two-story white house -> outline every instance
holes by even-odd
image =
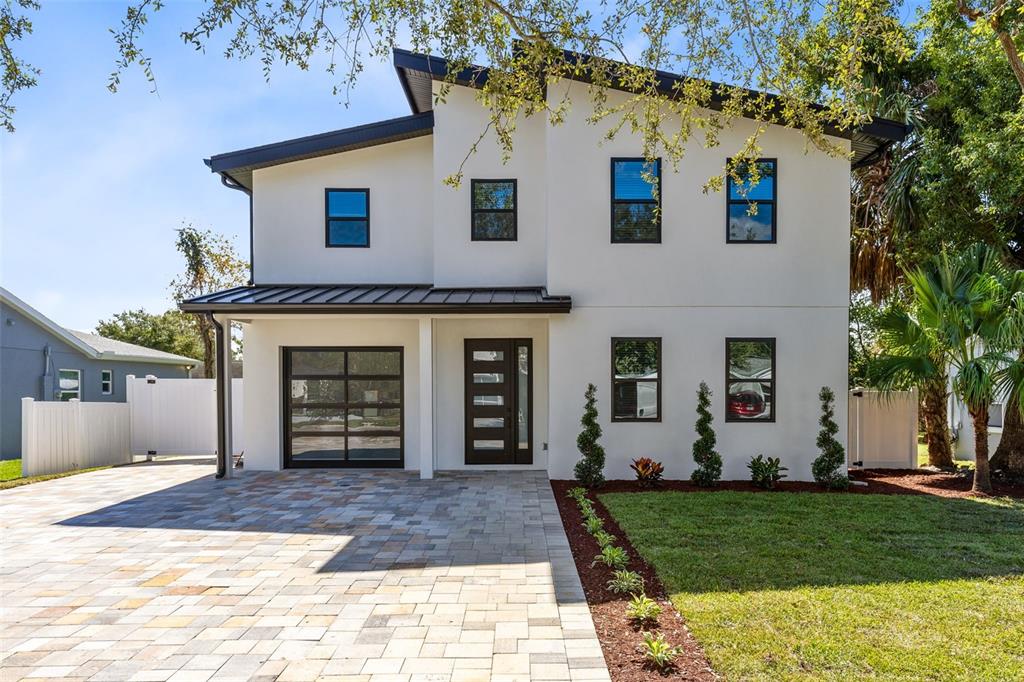
[[[669,479],[691,475],[697,385],[709,383],[725,478],[747,478],[746,462],[755,454],[779,456],[793,479],[809,479],[818,428],[820,386],[835,388],[841,435],[845,433],[848,333],[850,160],[807,149],[802,132],[772,124],[762,139],[761,180],[743,196],[730,184],[722,194],[701,191],[758,123],[744,119],[722,135],[720,148],[691,147],[677,170],[659,162],[645,167],[639,139],[625,130],[606,142],[606,126],[587,124],[588,106],[575,106],[560,126],[539,115],[518,123],[513,158],[505,164],[493,139],[486,139],[464,165],[464,182],[456,190],[441,181],[456,171],[489,117],[471,89],[481,74],[462,76],[441,105],[433,101],[448,66],[437,58],[396,50],[393,62],[413,113],[405,117],[214,156],[207,163],[225,183],[250,195],[252,284],[191,300],[182,309],[244,324],[244,466],[258,470],[318,467],[401,467],[431,477],[434,471],[494,468],[545,470],[553,478],[571,478],[586,385],[596,384],[609,478],[630,477],[629,462],[640,455],[663,461]],[[905,134],[902,124],[878,120],[852,135],[836,138],[858,164]],[[548,87],[553,98],[585,84],[561,81]],[[221,452],[230,451],[230,425],[221,418]],[[649,181],[660,177],[660,212]]]

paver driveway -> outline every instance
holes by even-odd
[[[151,464],[94,472],[0,492],[3,529],[0,586],[3,619],[2,678],[49,677],[113,680],[418,680],[609,679],[548,482],[541,473],[447,474],[428,482],[404,472],[294,471],[244,474],[232,481],[214,481],[209,464]]]

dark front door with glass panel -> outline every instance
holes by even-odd
[[[466,464],[532,464],[532,345],[530,339],[466,339],[465,344],[465,422]]]
[[[349,467],[403,467],[403,356],[401,348],[364,347],[340,348],[289,348],[284,351],[285,468]]]

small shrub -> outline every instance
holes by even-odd
[[[596,517],[596,512],[592,502],[588,499],[585,499],[578,503],[580,511],[584,518]]]
[[[661,463],[649,458],[644,457],[633,460],[631,467],[636,475],[636,479],[642,487],[655,487],[663,477],[664,467]]]
[[[712,392],[705,382],[701,382],[698,392],[698,397],[696,431],[699,439],[693,443],[693,458],[698,466],[690,477],[696,485],[703,487],[711,487],[717,484],[721,477],[722,469],[722,460],[720,455],[715,451],[716,435],[712,427],[713,417],[710,410]]]
[[[762,455],[751,458],[747,466],[751,473],[751,480],[759,487],[765,489],[770,489],[774,488],[776,482],[786,477],[783,471],[788,471],[787,467],[781,466],[780,458],[766,458]]]
[[[597,555],[592,563],[592,567],[598,564],[603,564],[613,569],[624,569],[628,563],[629,557],[625,550],[617,546],[607,546],[602,549],[601,553]]]
[[[655,621],[662,612],[662,608],[655,600],[651,599],[644,594],[635,594],[630,601],[627,607],[627,617],[631,620],[635,621],[641,624]]]
[[[602,434],[601,428],[597,420],[598,414],[596,407],[596,386],[589,384],[585,393],[585,407],[581,422],[583,429],[577,437],[577,446],[582,456],[575,466],[574,471],[577,480],[584,486],[591,488],[601,485],[604,481],[604,475],[605,453],[598,441]]]
[[[608,546],[613,545],[616,540],[616,537],[610,533],[604,530],[601,530],[592,534],[599,547],[604,548]]]
[[[584,526],[589,534],[593,535],[603,530],[603,520],[597,516],[590,516],[585,518]]]
[[[578,486],[574,487],[568,491],[568,496],[572,499],[579,503],[580,503],[587,498],[587,489],[582,487]]]
[[[844,447],[834,438],[839,429],[834,420],[834,411],[833,404],[835,397],[832,389],[826,386],[821,389],[819,396],[822,412],[819,422],[821,429],[815,442],[821,454],[812,462],[812,474],[815,481],[830,489],[846,489],[849,485],[848,475],[840,471],[846,462]]]
[[[610,591],[621,594],[624,593],[636,594],[642,592],[644,586],[644,582],[642,576],[635,572],[627,570],[616,570],[613,574],[613,578],[607,582],[607,586]]]
[[[650,632],[643,632],[644,649],[645,658],[659,670],[664,670],[672,665],[674,660],[682,651],[681,647],[671,645],[665,641],[664,633],[660,633],[656,636]]]

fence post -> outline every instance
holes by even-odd
[[[71,463],[70,470],[83,468],[82,466],[84,451],[83,446],[84,434],[84,430],[81,404],[80,399],[73,398],[68,401],[72,404],[73,416],[72,423],[73,425],[70,451],[74,459]]]
[[[157,427],[157,406],[156,404],[158,395],[156,389],[150,389],[148,387],[157,383],[157,377],[148,373],[145,378],[147,383],[147,390],[149,394],[149,431],[151,436],[161,432]],[[157,452],[155,447],[151,447],[151,445],[148,441],[145,446],[146,454],[146,461],[151,463],[154,459],[154,453]]]
[[[133,418],[134,402],[134,383],[135,375],[130,374],[125,377],[126,384],[125,389],[126,402],[128,409],[128,446],[129,462],[134,461],[134,422]]]
[[[23,397],[21,403],[22,410],[21,415],[21,425],[22,429],[21,440],[22,476],[31,475],[35,457],[37,456],[36,447],[36,432],[35,425],[36,415],[34,401],[32,397]]]

